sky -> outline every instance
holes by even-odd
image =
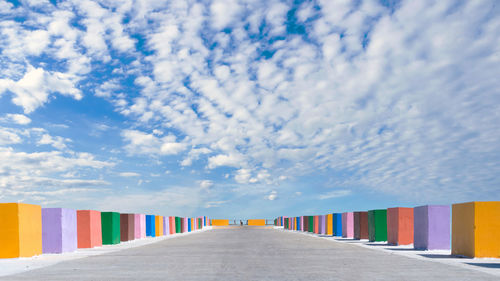
[[[0,202],[23,202],[52,207],[184,216],[209,216],[215,218],[269,218],[431,204],[448,204],[479,200],[500,200],[500,6],[497,0],[451,1],[344,0],[292,1],[262,0],[166,1],[146,0],[0,1]]]

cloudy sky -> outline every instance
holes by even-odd
[[[475,200],[500,200],[500,6],[497,0],[452,1],[342,0],[307,1],[231,0],[199,1],[114,0],[92,1],[0,0],[0,201],[34,203],[49,207],[64,207],[187,216],[206,215],[222,218],[275,217],[279,215],[317,214],[436,203],[445,204]]]

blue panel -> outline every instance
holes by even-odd
[[[191,218],[188,218],[188,232],[191,232],[191,222],[192,222]]]
[[[333,216],[333,236],[342,236],[342,221],[341,214],[339,213],[334,213]]]
[[[153,237],[157,236],[156,235],[155,220],[155,216],[153,215],[146,215],[146,236]]]

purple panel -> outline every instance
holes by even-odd
[[[58,253],[74,251],[77,249],[77,229],[76,210],[57,208],[42,208],[42,253]]]
[[[433,206],[429,206],[428,212],[429,214],[429,228],[428,249],[450,249],[450,206],[445,206],[443,205],[439,206],[435,205]]]
[[[163,234],[166,235],[164,236],[169,235],[169,222],[168,217],[163,216]]]
[[[417,249],[450,249],[450,206],[444,205],[431,205],[427,206],[421,206],[414,208],[414,247]]]
[[[428,245],[428,228],[429,224],[428,215],[428,206],[420,206],[414,208],[414,249],[427,249]]]
[[[323,215],[321,217],[321,232],[319,233],[323,234],[326,234],[326,217],[327,216]]]
[[[62,209],[62,252],[71,252],[77,250],[77,219],[76,210],[68,209]]]
[[[342,233],[341,237],[347,237],[347,213],[342,213],[341,216]]]

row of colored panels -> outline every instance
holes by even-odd
[[[264,219],[249,219],[245,222],[249,226],[265,226],[266,224],[266,220]],[[229,220],[227,219],[212,219],[212,222],[213,226],[229,226]]]
[[[488,202],[473,202],[453,204],[450,211],[450,205],[428,205],[411,208],[392,208],[366,211],[337,213],[317,216],[280,217],[275,220],[275,225],[291,230],[303,231],[332,236],[341,236],[345,238],[364,239],[371,241],[385,241],[393,245],[413,245],[415,249],[431,250],[438,249],[451,249],[452,254],[473,257],[491,257],[500,258],[500,201],[492,201]]]
[[[92,210],[76,210],[60,208],[41,208],[41,206],[21,203],[0,203],[0,258],[28,257],[44,253],[60,253],[74,251],[78,248],[89,248],[117,244],[121,242],[150,237],[169,235],[194,231],[211,224],[207,217],[188,218],[138,214],[129,214],[113,212],[103,212]]]

